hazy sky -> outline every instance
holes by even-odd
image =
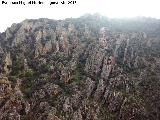
[[[77,3],[73,5],[74,4],[67,5],[69,4],[61,5],[63,4],[53,5],[48,5],[53,1],[64,1],[62,0],[40,0],[44,2],[44,4],[42,5],[15,5],[9,4],[13,1],[17,1],[19,0],[3,0],[9,3],[5,5],[2,5],[2,0],[0,0],[0,10],[1,14],[0,21],[0,32],[4,32],[6,28],[11,26],[12,23],[17,23],[22,21],[25,19],[47,18],[54,19],[62,19],[70,17],[78,17],[86,13],[99,13],[106,16],[111,18],[116,17],[129,17],[142,16],[160,18],[160,13],[159,15],[160,9],[160,0],[74,0],[78,2]],[[31,0],[21,0],[27,3]],[[66,2],[69,0],[64,0]],[[34,1],[40,1],[36,0]]]

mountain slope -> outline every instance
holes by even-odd
[[[76,19],[54,20],[46,19],[30,20],[26,20],[18,24],[14,24],[3,33],[0,34],[0,74],[0,119],[19,120],[41,120],[45,119],[50,120],[128,120],[156,120],[160,119],[160,97],[159,93],[160,87],[160,63],[160,40],[158,31],[160,23],[159,20],[146,18],[127,20],[119,19],[110,19],[96,15],[87,15]]]

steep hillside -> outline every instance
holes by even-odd
[[[0,120],[159,120],[160,118],[160,38],[159,34],[160,26],[160,20],[150,18],[120,19],[110,19],[97,15],[86,15],[79,18],[60,20],[41,19],[35,20],[26,20],[18,24],[14,24],[4,32],[0,34]]]

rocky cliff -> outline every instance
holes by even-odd
[[[160,27],[160,21],[155,19],[150,19],[144,18],[133,20],[120,20],[110,19],[96,15],[87,15],[76,19],[54,20],[46,19],[30,20],[26,20],[18,24],[14,24],[4,32],[0,34],[0,120],[79,120],[160,120],[160,38],[157,31]]]

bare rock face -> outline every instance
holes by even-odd
[[[71,78],[71,74],[69,70],[66,68],[64,68],[64,70],[63,68],[61,72],[61,76],[60,80],[67,84],[69,81],[70,83]]]
[[[13,36],[13,34],[11,30],[9,29],[7,29],[6,32],[6,39],[11,39]]]
[[[42,99],[46,97],[51,97],[56,96],[61,93],[61,89],[58,85],[52,84],[46,84],[42,87],[42,89],[37,90],[39,91],[35,91],[34,95],[33,93],[33,98],[38,99],[36,98],[41,99]]]
[[[79,108],[78,110],[74,112],[73,119],[74,120],[84,120],[82,119],[81,110]]]
[[[4,51],[1,44],[0,45],[0,55],[4,53]]]
[[[123,99],[123,94],[119,92],[115,92],[115,91],[109,96],[109,100],[110,102],[108,106],[109,111],[114,112],[119,110],[124,98]]]
[[[66,98],[66,99],[63,105],[63,111],[65,112],[69,112],[70,114],[73,110],[72,111],[72,106],[70,102],[70,98]]]
[[[61,119],[54,115],[50,115],[49,113],[49,117],[48,115],[47,120],[61,120]]]
[[[106,51],[104,50],[108,48],[107,35],[105,28],[101,28],[100,32],[100,36],[98,45],[89,46],[89,51],[88,56],[85,67],[85,71],[89,73],[92,77],[95,73],[97,75],[99,74],[101,70],[102,62],[104,58]]]
[[[44,45],[43,52],[44,54],[51,51],[52,49],[52,45],[51,41],[47,41],[49,42],[46,42],[45,47]]]
[[[44,29],[46,30],[41,30],[37,32],[36,40],[36,44],[35,57],[38,57],[38,55],[42,55],[52,51],[53,50],[54,40],[55,42],[55,37],[53,36],[54,34],[54,32],[49,30]]]
[[[42,31],[40,31],[37,33],[36,40],[36,46],[35,53],[35,57],[37,57],[41,54],[42,54],[43,47],[41,42],[42,36]]]
[[[94,82],[91,78],[87,78],[85,82],[85,90],[87,98],[90,97],[95,87],[95,80]]]
[[[0,115],[1,113],[0,119],[6,119],[6,118],[10,120],[16,119],[14,120],[20,120],[22,115],[24,114],[28,114],[29,110],[30,110],[30,106],[28,102],[23,99],[23,95],[19,88],[21,83],[17,82],[17,84],[16,84],[14,89],[11,88],[11,84],[8,80],[7,78],[3,77],[3,79],[2,77],[0,81],[1,83],[1,104]]]
[[[8,78],[6,78],[2,77],[1,79],[0,77],[0,82],[1,94],[0,92],[1,99],[5,98],[11,94],[12,90],[10,81],[8,81]]]
[[[48,95],[52,96],[56,96],[61,93],[61,89],[58,85],[52,84],[47,84],[44,86],[44,90],[45,88],[47,93],[48,93]]]
[[[103,58],[105,53],[104,54],[104,49],[102,49],[97,46],[98,47],[96,47],[89,52],[89,56],[86,62],[85,69],[86,72],[92,76],[94,75],[98,75],[98,73],[99,73],[101,69],[99,68],[101,67]]]
[[[123,104],[122,104],[119,116],[119,119],[125,120],[126,119],[132,119],[130,118],[135,119],[137,119],[142,120],[146,118],[145,115],[146,117],[145,109],[143,105],[144,105],[143,101],[142,101],[138,99],[134,100],[136,99],[131,98],[127,99],[128,98],[124,99]],[[132,103],[129,102],[133,101],[132,102]],[[130,108],[129,110],[127,109]]]
[[[101,99],[103,96],[105,89],[106,85],[103,79],[100,79],[96,90],[94,96],[95,100],[101,100]]]
[[[102,78],[105,80],[108,80],[108,78],[112,70],[113,65],[112,62],[113,61],[111,57],[107,58],[109,57],[105,57],[103,62],[103,66],[102,70],[101,77]]]
[[[108,35],[107,31],[108,33],[107,28],[103,27],[100,29],[100,35],[99,42],[102,47],[106,49],[108,49],[108,42],[107,39]]]
[[[24,70],[27,71],[29,70],[27,59],[24,59]]]
[[[6,74],[9,74],[11,71],[12,61],[10,53],[8,53],[6,54],[5,63],[4,70]]]

